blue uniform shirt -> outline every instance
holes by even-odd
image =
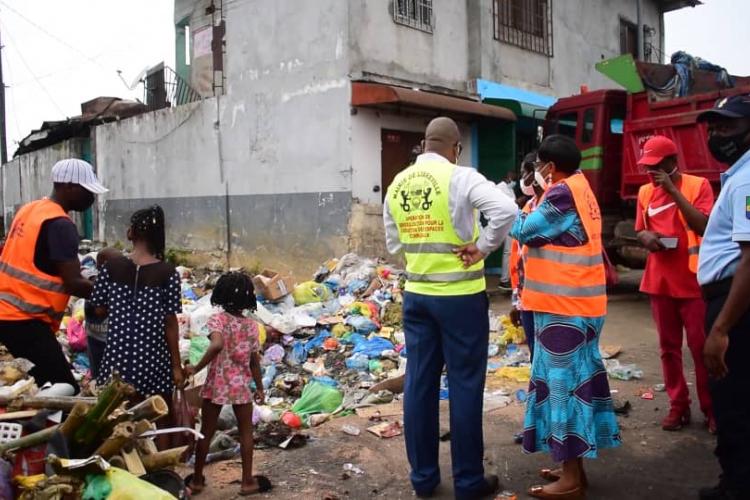
[[[710,215],[700,249],[699,257],[698,282],[703,285],[734,276],[741,254],[739,242],[750,242],[750,151],[748,151],[728,170],[721,175],[721,191]]]

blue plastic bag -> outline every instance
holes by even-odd
[[[363,371],[367,371],[369,368],[369,360],[367,356],[363,354],[354,354],[354,355],[346,359],[345,363],[347,368],[355,370]]]
[[[378,330],[378,325],[368,318],[364,316],[353,315],[346,318],[346,324],[350,325],[355,328],[358,333],[367,334],[371,333]]]
[[[330,332],[327,330],[323,330],[306,342],[305,347],[308,352],[311,350],[322,346],[325,340],[331,336]]]
[[[304,342],[299,340],[298,340],[293,343],[291,351],[287,354],[286,359],[287,363],[291,365],[299,365],[304,363],[307,359],[308,355],[308,351]]]
[[[390,350],[394,349],[394,345],[386,339],[381,337],[374,337],[355,346],[353,350],[353,354],[363,354],[371,358],[379,358],[382,352],[386,350]]]

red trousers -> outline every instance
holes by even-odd
[[[708,385],[708,377],[703,360],[703,349],[705,341],[705,325],[706,305],[702,298],[679,299],[658,295],[650,295],[652,312],[659,336],[662,367],[666,390],[673,408],[686,409],[690,404],[690,393],[684,377],[682,360],[683,328],[686,334],[688,347],[692,355],[695,367],[697,392],[701,409],[705,415],[712,415],[712,408]]]

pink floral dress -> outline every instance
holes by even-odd
[[[222,311],[212,315],[207,324],[210,333],[218,332],[222,335],[224,343],[223,348],[209,365],[206,382],[199,395],[215,404],[244,404],[252,402],[252,393],[250,387],[252,380],[250,365],[251,353],[259,351],[259,334],[257,324],[250,318],[238,317]]]

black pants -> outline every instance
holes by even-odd
[[[77,393],[79,392],[78,385],[71,371],[71,367],[64,355],[61,348],[48,324],[38,320],[30,320],[26,321],[0,321],[0,343],[4,344],[14,357],[27,359],[35,364],[30,372],[39,388],[47,382],[56,383],[67,383],[72,385]]]
[[[717,446],[715,452],[722,469],[723,479],[727,486],[742,494],[741,498],[750,498],[750,311],[747,311],[729,333],[729,345],[725,360],[728,368],[728,375],[721,380],[711,379],[709,384],[718,431],[717,436]],[[726,293],[707,299],[706,332],[710,332],[711,328],[727,298]]]

